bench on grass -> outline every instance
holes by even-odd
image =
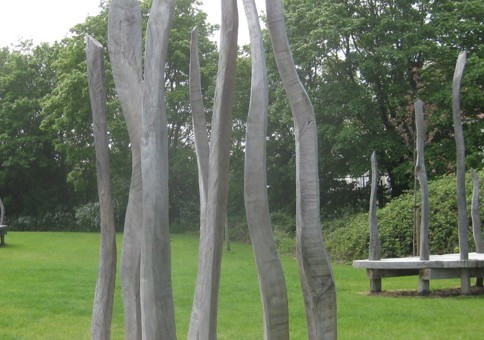
[[[370,290],[372,293],[381,292],[381,279],[385,278],[403,276],[419,276],[419,281],[418,290],[419,294],[424,295],[429,294],[429,281],[432,279],[438,279],[461,278],[464,286],[460,286],[463,294],[468,294],[471,286],[467,286],[470,277],[484,277],[484,254],[476,253],[469,253],[469,258],[466,260],[460,260],[460,254],[430,255],[428,260],[422,260],[418,257],[394,258],[390,258],[378,260],[358,260],[353,262],[353,267],[366,269],[368,277],[370,280]]]

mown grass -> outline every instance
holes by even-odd
[[[90,339],[90,319],[96,278],[99,247],[99,235],[82,233],[30,233],[10,232],[7,236],[8,247],[0,249],[0,339]],[[357,270],[348,265],[335,264],[334,269],[338,294],[339,339],[479,339],[484,333],[484,296],[439,298],[367,296],[369,283],[363,270]],[[263,339],[263,334],[257,275],[250,245],[232,243],[230,252],[224,252],[219,304],[219,339]],[[172,235],[172,272],[178,339],[186,339],[197,266],[198,238],[192,235]],[[306,339],[304,311],[295,258],[282,257],[289,294],[291,339]],[[118,276],[112,330],[112,339],[124,339],[120,281]],[[417,281],[416,277],[385,279],[383,285],[386,290],[416,289]],[[458,280],[441,280],[430,282],[433,289],[459,286]],[[120,250],[122,236],[118,235],[118,245]]]

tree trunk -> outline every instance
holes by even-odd
[[[277,252],[271,226],[267,190],[266,167],[266,143],[268,108],[268,95],[267,72],[264,49],[261,30],[254,0],[244,0],[244,6],[250,33],[252,67],[251,92],[247,125],[244,176],[244,189],[247,220],[258,271],[260,291],[264,314],[264,339],[271,339],[276,340],[289,339],[289,323],[286,286],[283,270]]]
[[[421,191],[421,197],[422,201],[421,208],[420,237],[420,247],[419,251],[421,260],[429,260],[429,245],[428,240],[430,215],[428,197],[428,184],[424,157],[425,133],[423,103],[420,99],[415,104],[415,110],[416,134],[417,138],[416,145],[417,156],[415,172],[419,182]]]
[[[121,270],[125,326],[125,335],[127,339],[141,339],[140,269],[141,234],[142,218],[142,184],[140,147],[143,80],[142,79],[142,52],[141,13],[138,0],[111,0],[108,23],[108,46],[113,76],[118,96],[126,122],[131,145],[132,165],[131,182],[124,226],[124,235],[122,251]]]
[[[282,1],[266,0],[267,20],[277,66],[287,95],[289,100],[295,123],[296,153],[296,229],[297,255],[299,266],[299,274],[305,302],[308,333],[308,339],[337,339],[337,333],[336,292],[330,260],[324,247],[320,221],[317,132],[314,112],[311,102],[298,77],[289,47],[282,9]]]
[[[146,42],[141,141],[141,160],[143,196],[143,216],[141,246],[140,291],[141,302],[142,332],[143,339],[176,339],[176,333],[171,281],[171,256],[169,230],[168,205],[169,200],[168,189],[168,134],[165,102],[164,71],[167,55],[168,41],[175,5],[175,0],[154,0],[150,11],[146,36]]]
[[[219,59],[217,81],[215,93],[210,148],[208,183],[206,223],[206,244],[201,243],[199,263],[199,273],[203,276],[196,281],[200,288],[196,288],[196,293],[200,293],[193,299],[201,301],[199,327],[197,337],[189,339],[205,339],[209,340],[217,338],[217,318],[218,296],[220,281],[221,259],[222,255],[224,227],[227,216],[227,209],[229,174],[230,142],[232,109],[235,80],[235,72],[237,53],[238,16],[236,0],[222,0],[222,17]]]
[[[112,314],[115,286],[116,262],[116,236],[114,218],[114,212],[111,192],[109,148],[108,143],[106,110],[106,85],[104,61],[104,50],[102,45],[92,37],[88,37],[87,44],[87,65],[89,85],[89,89],[93,119],[94,137],[96,153],[97,184],[100,207],[101,225],[101,244],[98,276],[95,293],[91,326],[91,339],[110,339]]]
[[[207,242],[206,223],[206,217],[208,185],[208,173],[210,149],[209,150],[208,134],[201,89],[201,81],[199,57],[198,44],[198,29],[194,28],[191,34],[190,69],[189,70],[189,83],[190,101],[192,112],[192,117],[195,145],[197,157],[200,203],[200,239],[199,256],[201,259],[204,255],[203,251]],[[188,335],[188,339],[198,339],[201,299],[202,289],[201,291],[202,266],[199,266],[198,271],[194,297]]]

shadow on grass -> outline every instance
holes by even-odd
[[[367,296],[390,297],[411,297],[434,298],[439,298],[458,297],[462,296],[460,287],[455,287],[451,288],[430,290],[429,294],[425,296],[421,295],[415,290],[402,290],[384,291],[376,293],[364,292],[361,294]],[[479,296],[484,295],[484,287],[480,286],[471,286],[471,292],[469,296]]]

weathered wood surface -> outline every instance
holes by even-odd
[[[424,122],[424,103],[419,99],[415,104],[416,141],[416,152],[417,152],[415,172],[420,185],[421,197],[421,211],[419,253],[421,260],[429,260],[429,226],[430,220],[429,197],[428,181],[426,171],[424,155],[425,139],[426,132]]]
[[[382,279],[387,277],[410,276],[416,275],[419,276],[419,283],[418,292],[423,295],[429,294],[429,284],[421,285],[422,281],[428,282],[432,279],[461,278],[461,292],[464,296],[470,293],[470,277],[482,277],[484,274],[484,254],[474,253],[468,253],[468,260],[460,260],[460,254],[430,255],[428,260],[423,261],[417,256],[402,258],[391,258],[374,261],[372,260],[361,260],[353,261],[353,268],[359,268],[366,269],[370,280]],[[462,280],[465,276],[468,280]]]
[[[206,220],[208,189],[208,181],[209,159],[210,151],[209,146],[207,126],[201,88],[201,77],[199,57],[198,38],[198,31],[196,27],[191,32],[190,66],[189,69],[189,85],[190,103],[192,111],[192,118],[195,146],[197,158],[200,208],[200,235],[199,258],[203,258],[208,236],[206,228]],[[201,280],[203,267],[199,265],[190,321],[188,335],[188,339],[198,339],[202,292]]]
[[[275,242],[272,230],[267,191],[266,164],[266,145],[268,110],[268,86],[266,61],[261,29],[256,6],[254,0],[244,0],[243,2],[249,28],[251,51],[252,68],[250,101],[247,122],[244,173],[244,196],[248,226],[257,266],[263,311],[264,323],[264,339],[280,340],[289,339],[289,317],[286,285],[282,266],[278,256]]]
[[[376,269],[415,269],[438,268],[484,268],[484,254],[476,253],[468,253],[469,257],[467,260],[461,260],[459,254],[430,255],[429,260],[423,261],[417,256],[398,258],[389,258],[376,261],[372,260],[359,260],[353,261],[353,268]]]
[[[473,236],[475,241],[476,253],[484,253],[484,242],[482,233],[480,215],[479,206],[480,196],[479,192],[480,184],[479,178],[475,170],[471,168],[471,173],[473,185],[473,190],[471,210],[471,214],[473,231]],[[483,276],[481,276],[476,278],[476,286],[483,286],[484,283]]]
[[[4,223],[5,209],[2,199],[0,197],[0,226],[4,226]]]
[[[371,159],[371,190],[370,199],[369,216],[370,238],[369,258],[372,260],[379,260],[381,257],[381,242],[379,237],[379,233],[376,214],[377,210],[377,193],[379,174],[378,165],[375,151],[372,152]]]
[[[484,253],[484,243],[481,226],[480,212],[479,209],[480,196],[479,192],[480,184],[479,178],[475,170],[471,168],[471,173],[473,184],[473,191],[472,198],[471,213],[473,230],[473,234],[475,242],[476,252],[479,253]]]
[[[460,94],[461,82],[466,62],[466,51],[460,53],[457,60],[453,79],[452,90],[452,100],[453,118],[454,132],[456,144],[456,168],[457,190],[458,218],[458,228],[460,256],[462,260],[468,259],[468,222],[466,204],[465,181],[465,150],[463,129],[461,119]],[[470,280],[466,272],[463,272],[461,279],[462,290],[467,289],[470,294]]]
[[[189,333],[189,339],[217,339],[217,315],[222,253],[223,247],[224,231],[227,215],[227,206],[229,182],[230,140],[232,125],[232,113],[235,83],[235,77],[237,53],[238,17],[237,0],[221,0],[221,9],[222,17],[220,35],[220,47],[217,80],[215,92],[210,147],[206,219],[206,243],[200,245],[199,269],[198,273],[202,275],[197,281],[194,300],[200,300],[199,324],[197,333],[193,337]]]
[[[292,56],[287,35],[283,13],[281,0],[266,0],[267,22],[277,67],[293,114],[296,145],[296,234],[297,254],[299,274],[304,297],[308,335],[308,339],[337,339],[337,313],[336,290],[331,264],[323,242],[323,238],[320,220],[320,202],[318,160],[318,143],[316,121],[313,106],[298,76]]]
[[[168,159],[168,132],[165,101],[165,65],[168,53],[168,42],[176,0],[154,0],[150,10],[147,28],[145,46],[143,102],[141,144],[141,158],[143,201],[143,215],[141,247],[140,288],[143,339],[176,339],[176,332],[171,277],[171,254],[168,211],[169,204],[168,183],[169,170]]]
[[[378,185],[379,173],[376,155],[374,150],[371,156],[371,192],[370,196],[369,219],[370,234],[369,251],[369,258],[372,260],[379,260],[381,257],[381,243],[380,239],[376,213],[377,213],[377,193]],[[381,278],[375,278],[370,280],[370,289],[373,293],[381,290]]]
[[[114,299],[116,264],[117,257],[116,248],[116,236],[110,174],[110,160],[106,112],[106,82],[104,60],[104,47],[92,37],[88,37],[86,50],[89,90],[93,120],[93,125],[96,156],[97,184],[100,207],[101,225],[101,242],[98,275],[95,293],[91,325],[91,339],[110,339],[113,303]]]
[[[460,53],[457,60],[453,79],[452,90],[452,98],[453,120],[456,148],[456,167],[458,214],[459,240],[459,248],[462,260],[467,259],[468,247],[468,222],[466,205],[465,184],[465,152],[464,137],[462,125],[460,101],[460,94],[461,82],[466,62],[466,51]]]
[[[128,203],[125,217],[121,263],[121,275],[126,339],[142,339],[141,323],[140,274],[142,212],[142,199],[141,154],[140,150],[141,134],[141,120],[143,95],[141,11],[137,0],[112,0],[110,4],[108,22],[108,47],[113,77],[116,89],[126,123],[131,146],[132,166]]]

